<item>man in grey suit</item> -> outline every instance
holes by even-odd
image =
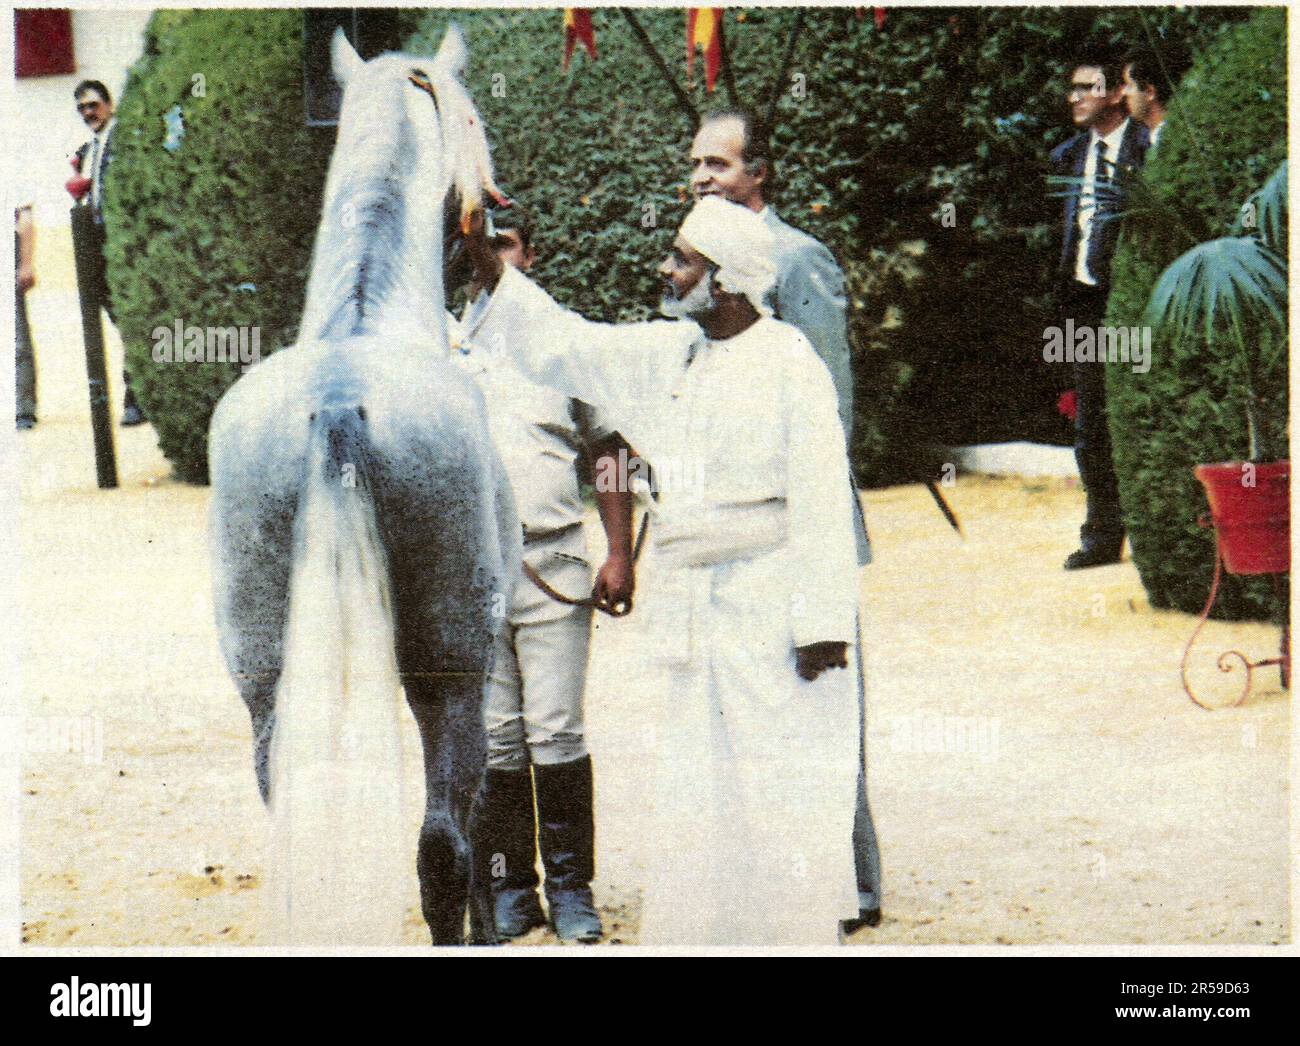
[[[691,148],[691,185],[696,198],[714,194],[758,212],[772,232],[776,243],[777,279],[773,304],[778,318],[799,328],[829,369],[837,394],[839,416],[850,448],[853,422],[853,393],[843,274],[828,248],[812,236],[785,223],[764,200],[774,176],[774,166],[768,151],[768,137],[752,114],[742,110],[723,110],[704,117]],[[846,933],[878,924],[881,918],[880,861],[878,845],[867,799],[864,749],[860,767],[853,839],[859,896],[859,918],[842,924]],[[852,500],[856,511],[855,530],[859,565],[870,563],[872,557],[856,489]],[[858,679],[860,738],[865,735],[865,695],[861,672]]]

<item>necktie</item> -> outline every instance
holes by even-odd
[[[1097,141],[1097,160],[1096,179],[1109,182],[1113,178],[1114,164],[1108,159],[1106,143],[1103,138]]]

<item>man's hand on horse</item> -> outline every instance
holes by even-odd
[[[482,208],[475,208],[466,218],[464,228],[464,239],[466,251],[473,271],[473,282],[476,287],[487,289],[491,293],[494,289],[504,269],[504,262],[498,257],[487,236],[485,213]]]
[[[808,681],[814,680],[827,668],[847,668],[847,644],[843,642],[819,642],[796,648],[797,660],[796,671],[801,678]]]
[[[599,607],[614,616],[623,616],[631,612],[633,604],[632,598],[635,586],[635,568],[630,556],[611,554],[599,570],[594,584],[593,595]]]

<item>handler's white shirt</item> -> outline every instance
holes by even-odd
[[[545,533],[582,523],[584,512],[575,467],[582,446],[604,431],[593,409],[557,391],[532,383],[506,356],[478,336],[479,323],[489,299],[485,293],[468,306],[461,321],[447,313],[448,338],[453,360],[469,372],[487,400],[489,429],[510,481],[519,518],[527,533]]]
[[[599,406],[636,451],[673,480],[662,485],[636,615],[644,628],[650,671],[627,680],[646,690],[651,774],[644,793],[653,829],[647,836],[641,941],[648,944],[834,944],[838,920],[857,913],[851,834],[858,768],[856,562],[843,431],[830,373],[795,327],[764,318],[733,338],[711,343],[693,323],[674,321],[621,325],[594,324],[563,310],[524,276],[507,268],[483,318],[479,337],[503,346],[531,378]],[[794,647],[818,641],[847,641],[850,668],[826,671],[811,684],[796,676]]]

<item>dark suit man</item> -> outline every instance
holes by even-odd
[[[1175,88],[1191,64],[1190,56],[1185,50],[1175,44],[1164,44],[1159,52],[1149,47],[1139,47],[1129,52],[1124,59],[1123,81],[1125,98],[1130,116],[1148,129],[1150,142],[1148,156],[1156,149]]]
[[[840,420],[851,446],[853,392],[846,318],[846,299],[843,274],[829,249],[813,237],[783,222],[765,199],[775,173],[767,138],[753,114],[743,110],[725,110],[704,118],[691,146],[691,185],[696,198],[715,194],[758,213],[775,238],[777,280],[772,302],[777,317],[799,329],[828,368],[836,391]],[[859,917],[842,924],[845,934],[881,922],[881,872],[879,848],[867,796],[864,748],[861,754],[853,839],[859,899]],[[852,500],[855,510],[854,531],[859,565],[871,562],[871,553],[856,489]],[[857,676],[861,739],[865,737],[865,696],[862,672]]]
[[[1147,129],[1127,114],[1120,60],[1107,52],[1085,46],[1080,52],[1072,73],[1069,96],[1073,121],[1081,132],[1050,153],[1052,174],[1084,179],[1066,195],[1057,283],[1062,327],[1069,318],[1076,329],[1103,325],[1109,289],[1111,262],[1119,231],[1119,222],[1110,218],[1123,208],[1126,184],[1143,163],[1149,140]],[[1119,562],[1124,532],[1107,421],[1104,367],[1094,362],[1075,362],[1076,419],[1076,459],[1087,497],[1087,515],[1081,530],[1081,547],[1065,560],[1065,569],[1072,570]]]
[[[94,135],[76,151],[74,164],[78,174],[90,184],[78,198],[79,204],[93,208],[101,264],[98,269],[100,299],[112,320],[113,312],[103,262],[104,224],[102,212],[103,189],[111,160],[112,136],[115,125],[114,109],[109,90],[98,80],[81,81],[74,90],[78,113]],[[125,389],[122,426],[141,425],[146,419],[135,399],[128,374],[124,371],[123,377]]]

